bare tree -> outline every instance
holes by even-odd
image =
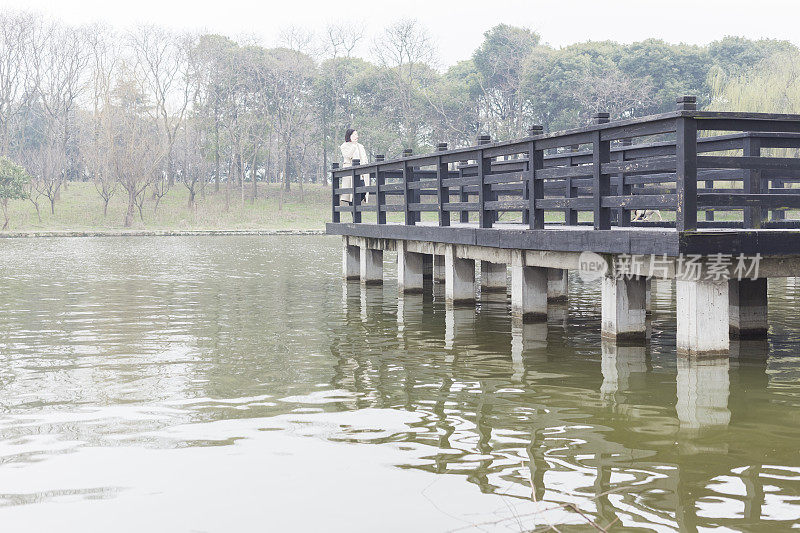
[[[181,183],[185,186],[189,194],[187,204],[188,210],[194,210],[196,206],[196,196],[198,189],[207,179],[210,168],[210,163],[206,156],[210,147],[209,133],[201,124],[190,120],[184,123],[184,127],[180,130],[176,141],[175,152],[177,168]]]
[[[160,201],[174,183],[174,174],[172,158],[172,149],[178,132],[191,98],[188,56],[192,43],[189,37],[172,34],[159,27],[149,25],[139,27],[129,34],[129,41],[136,59],[135,66],[135,79],[140,82],[142,92],[150,97],[153,104],[151,110],[152,118],[158,126],[158,134],[166,154],[164,176],[155,176],[153,182],[153,191],[156,210]]]
[[[110,156],[114,141],[113,132],[108,123],[111,118],[107,115],[113,112],[111,100],[114,80],[120,55],[115,37],[109,30],[100,26],[93,26],[87,30],[87,42],[91,56],[90,96],[92,104],[91,115],[83,121],[79,144],[82,158],[96,190],[103,201],[103,217],[107,216],[108,206],[112,197],[118,193],[118,182],[113,171]]]
[[[322,48],[325,52],[327,56],[334,59],[340,57],[350,58],[360,42],[364,39],[365,31],[365,25],[363,21],[357,22],[347,21],[349,22],[336,22],[327,25],[323,39]]]
[[[293,149],[298,132],[309,127],[313,118],[313,109],[310,102],[313,89],[313,81],[316,67],[310,56],[297,48],[276,48],[267,51],[267,63],[269,71],[268,84],[271,89],[273,102],[275,130],[281,143],[284,159],[284,190],[289,192],[291,185]],[[296,40],[294,44],[298,45],[300,41]]]
[[[12,122],[15,120],[23,106],[24,100],[23,96],[27,87],[26,69],[31,47],[31,36],[38,19],[32,15],[24,13],[2,12],[0,16],[0,154],[8,155],[10,151]]]
[[[40,140],[40,153],[38,157],[38,173],[34,180],[35,186],[50,200],[51,214],[55,213],[55,203],[66,180],[69,169],[76,166],[74,157],[70,157],[69,148],[76,103],[84,88],[83,77],[90,58],[85,42],[85,32],[54,23],[48,23],[35,29],[30,56],[31,74],[35,81],[35,109],[41,110],[41,119],[36,123]]]
[[[608,112],[612,119],[621,119],[636,116],[640,110],[648,108],[653,105],[655,98],[655,88],[650,78],[636,79],[615,68],[610,68],[601,73],[584,76],[574,90],[574,96],[583,111],[582,122],[588,122],[593,114],[597,112]]]
[[[109,154],[116,179],[127,195],[127,208],[124,220],[125,227],[132,226],[136,208],[143,220],[142,208],[145,192],[151,184],[156,170],[163,162],[167,148],[160,140],[156,125],[148,118],[150,114],[148,98],[139,91],[139,85],[130,79],[131,71],[123,66],[122,73],[114,90],[111,109],[104,116],[104,127],[108,129],[108,134],[113,141],[109,149]]]

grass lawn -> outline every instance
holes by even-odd
[[[330,219],[330,190],[323,186],[306,184],[302,196],[298,186],[294,185],[291,193],[283,193],[278,185],[259,184],[259,197],[254,203],[249,199],[250,191],[248,186],[244,191],[244,201],[238,188],[231,191],[229,205],[227,209],[224,191],[206,194],[204,199],[198,192],[195,209],[188,209],[188,193],[184,186],[177,185],[163,198],[155,211],[155,201],[148,196],[140,220],[138,210],[132,229],[143,230],[207,230],[324,229],[325,222]],[[62,189],[60,198],[55,205],[55,213],[51,215],[49,202],[45,196],[39,199],[40,219],[31,200],[14,200],[9,202],[9,224],[6,231],[41,231],[122,230],[127,203],[127,197],[119,192],[112,198],[108,208],[108,215],[104,218],[102,200],[91,182],[71,182],[66,189]]]

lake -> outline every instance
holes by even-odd
[[[341,240],[322,236],[0,239],[0,525],[3,531],[446,531],[595,530],[590,521],[609,530],[697,531],[718,526],[733,530],[786,529],[800,519],[800,282],[770,279],[770,336],[768,342],[732,342],[731,357],[694,359],[675,356],[674,291],[668,282],[655,282],[649,344],[645,348],[600,342],[599,285],[572,278],[568,305],[551,305],[547,324],[519,324],[511,319],[506,296],[484,295],[475,308],[447,308],[441,284],[431,284],[424,294],[397,298],[394,254],[386,254],[384,286],[364,288],[341,279]]]

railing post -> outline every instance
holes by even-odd
[[[469,202],[469,194],[465,192],[465,186],[461,185],[458,190],[459,190],[459,202],[463,204]],[[459,223],[469,223],[469,212],[462,209],[459,213]],[[467,162],[462,160],[459,164],[459,178],[464,178],[464,172],[463,167]]]
[[[493,201],[493,196],[490,183],[486,183],[485,179],[491,172],[491,158],[484,158],[484,150],[479,150],[477,163],[478,175],[479,209],[479,228],[491,228],[495,218],[495,212],[486,209],[484,204],[488,201]],[[485,135],[478,136],[478,146],[490,143],[490,137]]]
[[[593,185],[594,229],[599,230],[603,230],[610,229],[610,209],[602,206],[602,199],[610,195],[610,175],[603,172],[602,169],[603,164],[610,162],[610,141],[605,141],[601,140],[601,129],[596,129],[593,133],[593,149],[592,153],[593,169]],[[603,124],[609,122],[609,113],[596,113],[593,118],[594,125]]]
[[[565,209],[565,225],[569,226],[578,224],[578,211],[571,208]],[[565,187],[565,198],[576,198],[577,194],[576,187],[573,186],[573,178],[569,177],[564,179]],[[579,151],[580,145],[571,145],[570,151],[574,153]],[[570,157],[570,166],[575,166],[574,158]]]
[[[695,231],[697,227],[697,125],[695,117],[681,117],[676,118],[676,191],[677,195],[676,218],[676,231]],[[679,111],[696,109],[696,96],[682,96],[677,101]]]
[[[528,222],[530,229],[544,229],[544,211],[541,207],[537,207],[537,201],[544,198],[544,180],[537,177],[538,171],[544,168],[544,154],[543,150],[537,150],[535,141],[531,140],[528,147],[529,161],[526,190],[528,202]],[[529,136],[533,137],[543,132],[543,127],[539,125],[534,125],[529,128],[528,132]]]
[[[403,161],[404,202],[405,222],[406,225],[415,225],[417,218],[417,213],[411,210],[410,205],[415,202],[415,190],[410,188],[410,184],[414,179],[414,169],[409,165],[408,161]],[[414,152],[410,149],[403,149],[403,158],[410,157]]]
[[[449,188],[443,185],[443,181],[448,175],[448,163],[442,163],[441,156],[437,158],[437,192],[438,214],[438,220],[439,226],[450,226],[450,211],[445,209],[445,204],[449,202],[450,195]],[[447,143],[438,143],[437,150],[439,152],[447,151],[448,146]]]
[[[744,194],[758,194],[761,190],[761,170],[745,169],[743,177],[743,190]],[[744,228],[760,229],[762,225],[762,211],[761,207],[745,207],[743,215]],[[744,138],[743,153],[743,157],[760,157],[761,153],[761,139],[748,136]]]
[[[617,214],[617,224],[622,227],[629,227],[631,224],[631,210],[620,208]],[[625,183],[627,178],[623,172],[619,176],[620,183],[618,192],[620,196],[628,196],[632,194],[632,189],[631,185]],[[625,162],[627,153],[626,148],[632,145],[632,141],[629,137],[622,139],[622,150],[620,150],[620,161]]]
[[[360,175],[357,175],[355,168],[352,172],[352,200],[351,204],[352,208],[352,219],[353,223],[361,223],[361,212],[358,208],[361,202],[360,195],[356,192],[358,184],[356,180],[360,181]],[[352,159],[352,166],[355,167],[360,165],[360,159]]]
[[[340,213],[337,208],[339,207],[340,201],[340,195],[336,192],[339,187],[340,179],[334,174],[339,167],[339,163],[334,162],[331,167],[332,169],[331,175],[332,191],[332,223],[340,223]]]
[[[380,165],[376,165],[375,177],[376,189],[376,204],[377,224],[386,224],[386,212],[383,207],[386,205],[386,195],[384,190],[385,180],[385,174],[380,169]],[[385,156],[381,154],[375,156],[376,164],[385,161]]]

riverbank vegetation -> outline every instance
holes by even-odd
[[[800,52],[791,42],[730,37],[702,46],[668,43],[653,39],[633,43],[583,42],[556,50],[529,29],[500,24],[489,30],[471,57],[449,66],[439,64],[431,35],[415,20],[396,21],[369,43],[359,25],[331,25],[320,36],[289,28],[269,47],[255,41],[208,34],[179,34],[151,25],[123,33],[99,25],[75,27],[26,12],[0,11],[0,152],[31,175],[24,192],[4,201],[8,228],[169,226],[206,227],[289,224],[286,214],[294,209],[307,215],[299,225],[322,223],[329,212],[322,191],[330,163],[339,160],[338,146],[347,127],[357,127],[371,159],[379,153],[392,157],[408,148],[423,153],[442,140],[455,147],[473,144],[478,133],[504,140],[524,135],[531,124],[542,124],[547,132],[585,124],[594,111],[609,111],[614,119],[673,110],[675,95],[697,94],[700,107],[730,110],[798,112]]]
[[[179,186],[171,188],[156,206],[152,198],[145,202],[141,215],[137,211],[130,228],[140,230],[233,230],[286,229],[297,230],[324,229],[325,221],[330,218],[330,191],[322,185],[306,184],[302,196],[299,191],[288,194],[277,184],[261,186],[257,200],[239,193],[229,198],[227,206],[225,195],[199,192],[196,201],[189,207],[187,190]],[[13,232],[87,230],[119,230],[125,228],[126,199],[122,196],[112,196],[104,216],[104,201],[91,182],[71,182],[61,191],[56,210],[52,213],[47,209],[40,209],[38,213],[30,201],[9,202],[9,223],[7,231]]]

